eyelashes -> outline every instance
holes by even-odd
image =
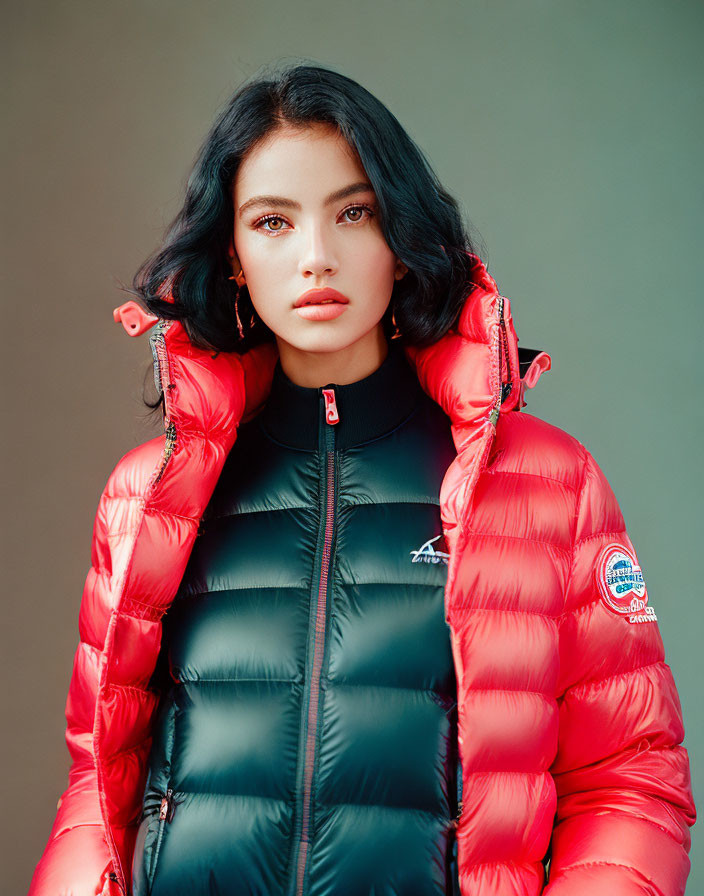
[[[257,219],[252,226],[255,229],[264,229],[265,233],[272,235],[285,232],[284,228],[272,230],[263,226],[272,221],[281,221],[286,222],[282,215],[270,214]],[[352,225],[361,224],[373,218],[376,214],[373,208],[365,204],[355,204],[348,207],[341,212],[341,215],[345,215],[350,212],[360,210],[366,212],[366,217],[362,217],[356,220],[346,222]]]

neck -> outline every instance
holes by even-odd
[[[307,351],[294,346],[277,336],[277,341],[281,369],[288,379],[297,385],[308,388],[317,388],[332,382],[342,385],[356,382],[368,376],[380,367],[388,353],[389,346],[381,325],[379,323],[375,328],[350,345],[338,350],[328,351]]]

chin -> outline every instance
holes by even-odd
[[[298,350],[310,352],[333,352],[348,348],[362,338],[363,334],[344,332],[340,329],[333,326],[335,321],[328,322],[316,322],[315,331],[304,335],[280,333],[279,337]]]

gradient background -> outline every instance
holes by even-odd
[[[63,712],[78,634],[78,612],[98,497],[113,466],[131,447],[159,433],[159,422],[148,423],[140,396],[152,373],[147,335],[133,340],[112,319],[112,309],[129,297],[119,290],[159,242],[163,229],[179,209],[191,163],[216,111],[243,79],[274,61],[316,61],[357,79],[386,103],[426,153],[445,186],[461,201],[490,272],[510,301],[521,345],[550,351],[554,366],[528,394],[526,410],[571,432],[591,450],[616,492],[640,561],[680,691],[697,797],[704,796],[704,719],[702,715],[702,441],[704,433],[701,390],[702,278],[702,142],[704,5],[699,2],[516,0],[267,3],[159,1],[135,3],[31,2],[4,5],[2,56],[5,118],[2,265],[3,294],[4,549],[2,800],[3,892],[24,893],[48,836],[69,767]],[[695,827],[689,893],[704,893],[701,825]]]

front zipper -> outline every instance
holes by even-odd
[[[123,887],[115,871],[111,871],[108,875],[109,880],[118,884],[118,885],[123,892],[125,892]]]
[[[458,830],[463,806],[462,797],[462,770],[461,761],[458,755],[456,762],[456,813],[451,819],[450,824],[451,850],[449,867],[451,879],[449,893],[453,896],[460,896],[459,877],[458,840]]]
[[[160,463],[150,479],[149,488],[151,488],[159,482],[171,457],[175,451],[177,440],[177,431],[174,421],[169,417],[170,404],[169,391],[174,388],[171,376],[171,368],[164,334],[171,322],[160,319],[149,338],[153,359],[155,385],[158,391],[162,392],[164,397],[164,420],[166,435],[165,444]]]
[[[154,376],[155,386],[158,391],[164,391],[171,381],[170,374],[170,367],[164,334],[170,325],[165,319],[159,320],[149,338],[149,342],[153,358]]]
[[[169,788],[162,799],[160,806],[159,817],[160,821],[166,821],[170,823],[172,821],[175,808],[175,802],[173,798],[173,789]]]
[[[451,835],[452,839],[451,854],[451,890],[452,896],[460,896],[459,876],[458,840],[457,835],[462,813],[463,805],[463,778],[461,758],[459,754],[459,742],[456,741],[457,754],[455,759],[456,793],[455,815],[451,820]],[[457,717],[457,726],[459,725],[459,721]]]
[[[503,314],[504,304],[504,296],[499,296],[498,308],[499,318],[498,364],[499,370],[499,389],[495,404],[489,416],[491,423],[495,426],[499,419],[501,405],[505,399],[510,394],[512,386],[512,378],[510,362],[510,355],[506,330],[506,326]],[[503,378],[502,347],[505,352],[508,383],[504,384]]]
[[[507,383],[502,385],[502,393],[501,398],[502,403],[510,393],[512,388],[512,377],[510,361],[510,354],[507,334],[506,329],[506,324],[503,313],[504,303],[504,297],[500,297],[499,311],[500,315],[500,333],[505,355],[507,374]],[[501,345],[500,347],[500,371],[501,369]]]
[[[175,449],[177,438],[177,431],[174,423],[170,422],[167,427],[166,432],[166,438],[164,448],[159,466],[155,472],[151,481],[150,486],[154,486],[159,482],[170,459]]]
[[[312,655],[309,687],[304,694],[302,713],[304,728],[305,746],[302,767],[299,772],[298,781],[301,792],[297,817],[294,857],[292,867],[295,871],[295,885],[291,888],[297,896],[303,896],[309,842],[311,801],[316,752],[317,731],[320,706],[320,683],[324,652],[327,621],[327,602],[330,564],[334,532],[335,512],[335,425],[340,420],[333,388],[320,389],[322,402],[318,436],[324,445],[324,455],[322,461],[320,495],[322,512],[321,516],[322,548],[315,602],[311,601],[308,644],[308,656]]]
[[[169,418],[170,402],[169,393],[174,387],[171,376],[171,367],[164,334],[173,323],[160,318],[149,338],[153,359],[155,383],[157,390],[164,393],[164,421],[166,436],[164,448],[158,465],[152,473],[145,490],[145,494],[150,495],[153,488],[160,480],[169,461],[175,450],[177,439],[177,430],[173,421]],[[105,811],[104,833],[114,868],[108,875],[111,881],[116,882],[125,896],[128,892],[128,883],[109,820]],[[100,748],[96,747],[96,761],[100,762]],[[96,706],[96,716],[99,711],[99,697]],[[167,793],[171,796],[173,791]]]
[[[456,771],[457,781],[457,814],[456,819],[459,824],[463,806],[463,776],[461,759],[457,758],[457,767]]]
[[[150,864],[149,874],[148,878],[150,891],[153,885],[155,873],[164,835],[165,827],[166,823],[171,823],[174,814],[176,803],[173,796],[173,788],[168,788],[162,798],[158,815],[159,825],[156,842],[153,855]]]

